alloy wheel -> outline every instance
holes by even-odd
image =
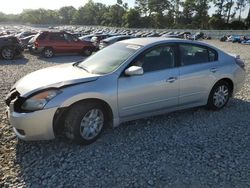
[[[45,49],[44,53],[45,57],[52,57],[53,55],[53,51],[50,49]]]
[[[84,50],[84,54],[87,56],[89,56],[93,53],[92,52],[91,50],[87,48],[87,49]]]
[[[83,138],[87,140],[90,140],[96,137],[101,131],[104,124],[104,116],[103,112],[99,109],[92,109],[86,113],[82,119],[80,125],[80,134],[82,137]]]
[[[229,97],[229,90],[227,86],[225,85],[220,85],[215,91],[213,97],[213,102],[216,107],[220,108],[222,107],[226,104]]]

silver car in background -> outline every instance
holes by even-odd
[[[34,72],[24,77],[15,84],[6,98],[8,117],[16,135],[22,140],[45,140],[52,139],[57,135],[63,133],[69,138],[79,143],[88,144],[96,140],[107,125],[115,127],[121,123],[127,121],[198,106],[206,106],[211,109],[218,110],[224,107],[228,101],[242,86],[245,78],[244,62],[237,56],[230,55],[216,48],[201,42],[174,39],[154,38],[142,38],[122,41],[109,46],[100,51],[81,62],[70,64],[65,64],[44,69]]]
[[[115,36],[107,38],[101,41],[100,40],[99,48],[100,50],[110,45],[120,41],[130,39],[135,38],[134,36],[126,35],[117,35],[119,36]]]

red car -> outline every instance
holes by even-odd
[[[28,45],[29,50],[36,53],[41,53],[44,57],[48,58],[53,56],[54,54],[63,53],[79,53],[85,55],[91,55],[95,48],[91,42],[83,41],[82,41],[75,37],[71,34],[66,32],[50,32],[46,31],[38,34],[32,39],[31,40]]]

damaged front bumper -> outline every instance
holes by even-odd
[[[7,114],[11,125],[17,137],[23,140],[47,140],[54,139],[55,137],[53,129],[53,118],[57,108],[53,108],[36,111],[35,112],[23,113],[15,112],[14,109],[14,104],[10,103],[9,107],[7,107]]]

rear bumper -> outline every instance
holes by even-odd
[[[7,108],[7,115],[8,115],[11,126],[12,126],[17,137],[23,140],[47,140],[54,139],[55,137],[53,129],[53,118],[57,108],[46,109],[34,112],[28,113],[18,113],[13,111],[11,106]]]
[[[246,72],[244,71],[240,68],[239,67],[235,73],[234,87],[233,96],[241,90],[244,85],[246,76]]]

